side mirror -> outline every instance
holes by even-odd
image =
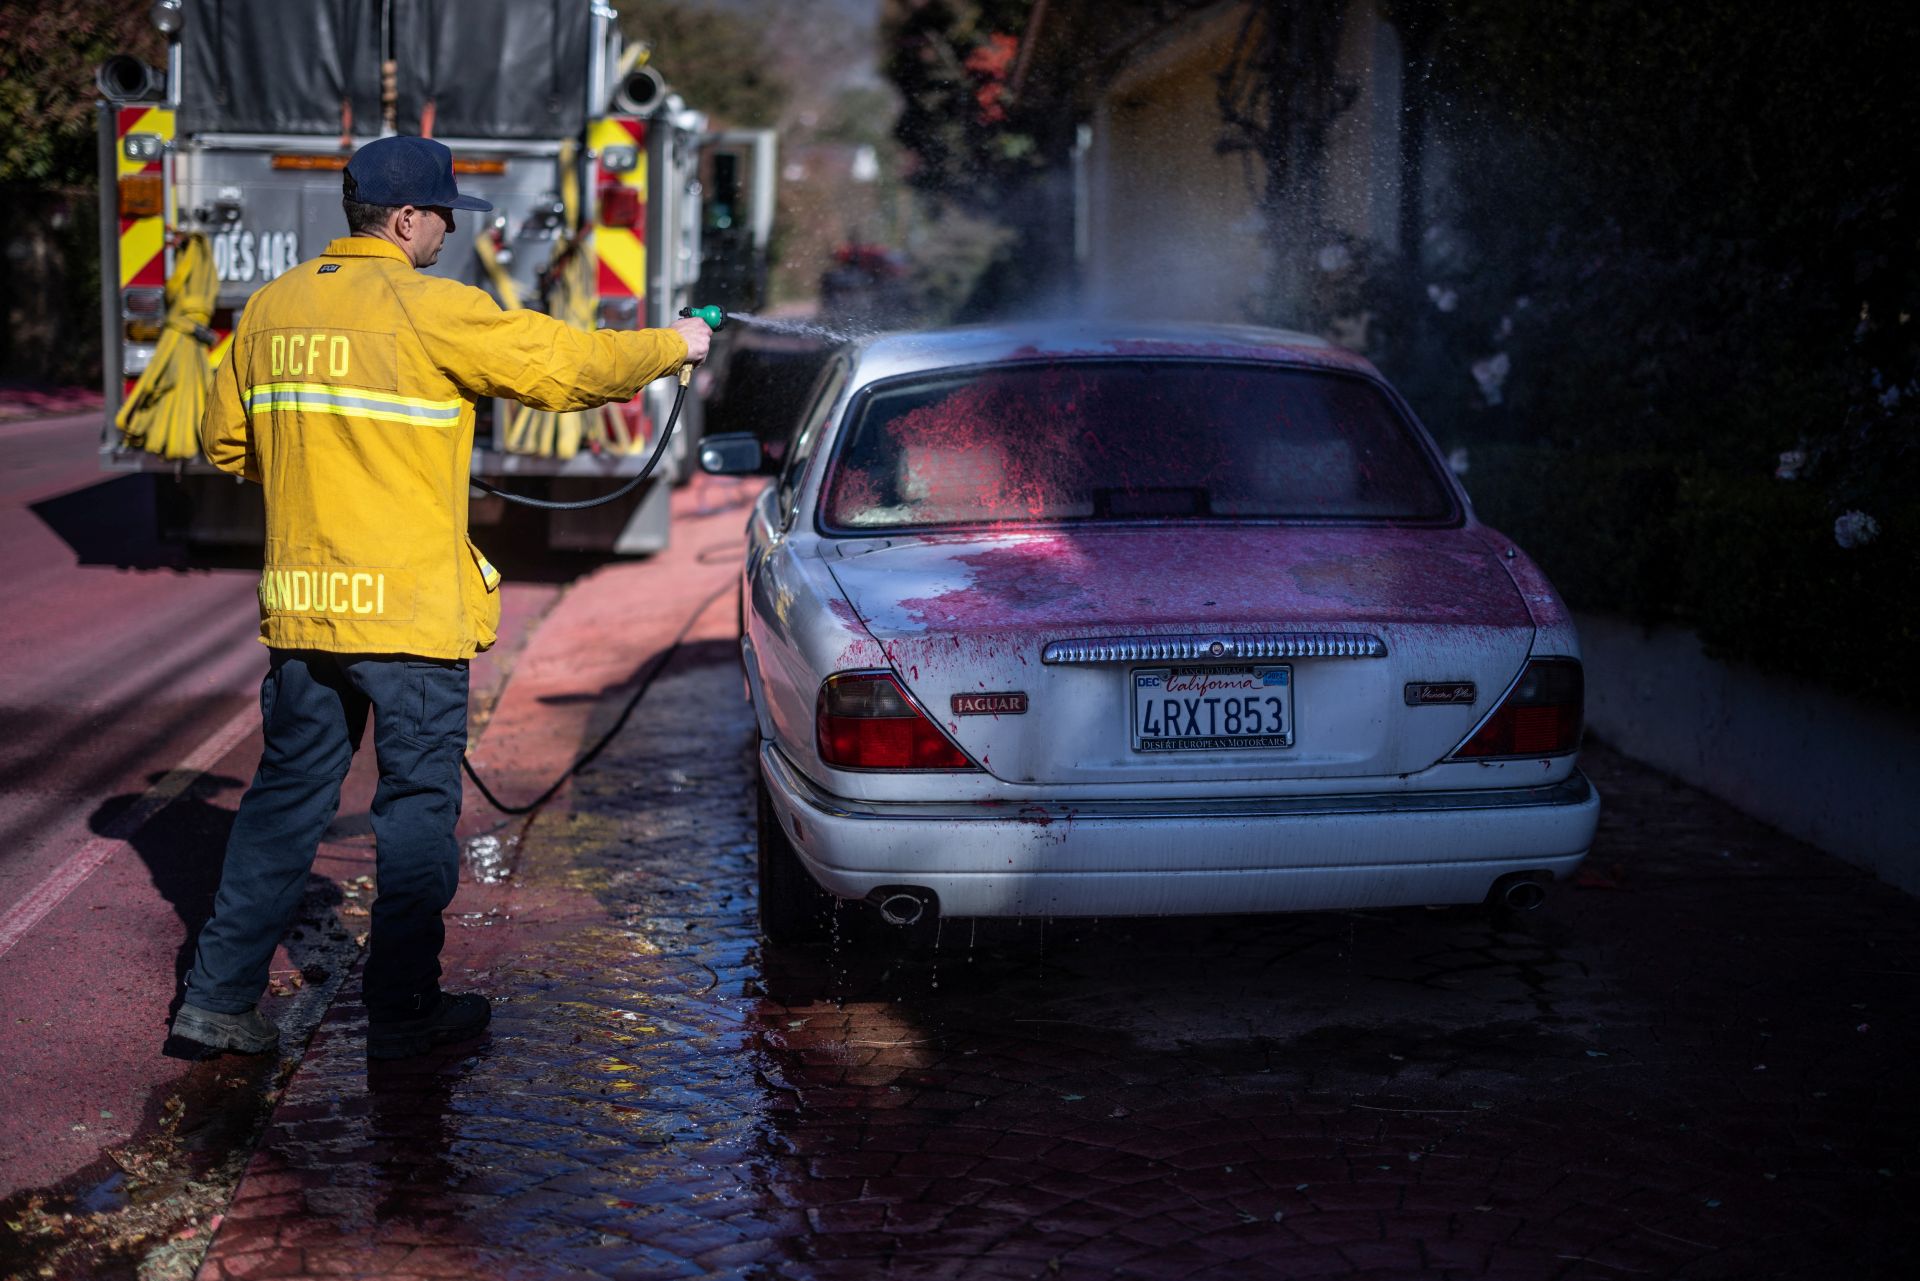
[[[779,474],[780,466],[778,459],[768,458],[758,437],[751,433],[724,433],[707,437],[701,440],[699,462],[703,471],[718,475],[746,476]]]

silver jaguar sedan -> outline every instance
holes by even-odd
[[[819,938],[836,899],[870,902],[893,924],[952,917],[1238,913],[1489,902],[1529,908],[1580,863],[1596,831],[1599,797],[1575,765],[1583,718],[1583,673],[1571,618],[1547,580],[1514,543],[1482,524],[1406,404],[1367,361],[1307,335],[1244,327],[1053,324],[959,329],[863,340],[831,359],[784,450],[747,435],[709,437],[701,459],[710,472],[778,475],[751,511],[743,576],[741,648],[759,731],[759,881],[762,930],[777,945]]]

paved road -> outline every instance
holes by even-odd
[[[186,1066],[157,1054],[191,936],[208,912],[234,804],[258,758],[257,690],[267,653],[257,642],[256,560],[244,554],[200,559],[154,537],[154,495],[166,479],[100,470],[98,413],[0,424],[0,687],[0,1088],[0,1195],[59,1182],[104,1164],[101,1153],[151,1129],[188,1077]],[[372,778],[369,752],[348,784],[341,820],[319,866],[312,910],[343,901],[337,882],[361,871]],[[553,572],[506,585],[506,642],[475,668],[476,701],[490,699],[524,632],[561,590]],[[275,962],[284,983],[304,964],[314,973],[340,968],[321,948],[297,949]],[[133,822],[167,796],[177,798],[143,824]]]

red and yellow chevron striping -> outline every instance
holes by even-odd
[[[598,158],[595,164],[593,246],[598,264],[598,293],[603,297],[633,297],[641,300],[644,312],[646,268],[645,228],[648,193],[647,124],[642,120],[625,116],[593,120],[588,131],[589,146]],[[599,223],[601,192],[608,187],[635,189],[639,212],[632,226],[610,226]],[[602,161],[609,147],[633,148],[637,153],[637,163],[630,169],[618,172],[607,169]]]
[[[164,285],[166,277],[166,219],[163,213],[132,218],[122,217],[119,222],[120,287]],[[174,114],[158,107],[132,106],[118,109],[116,119],[118,177],[122,181],[136,175],[166,182],[163,159],[138,160],[127,157],[124,141],[131,134],[152,134],[170,142],[174,135]]]

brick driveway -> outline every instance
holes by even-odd
[[[479,986],[499,1002],[490,1041],[465,1053],[368,1075],[362,1012],[351,998],[336,1005],[284,1100],[217,1238],[202,1276],[1001,1277],[1908,1277],[1920,1274],[1914,1232],[1920,904],[1604,749],[1587,757],[1608,808],[1588,877],[1516,927],[1462,911],[1361,912],[1290,918],[949,926],[917,951],[849,921],[830,956],[801,961],[764,957],[751,927],[750,719],[719,617],[671,666],[612,753],[509,848],[512,878],[462,891],[449,984]]]

